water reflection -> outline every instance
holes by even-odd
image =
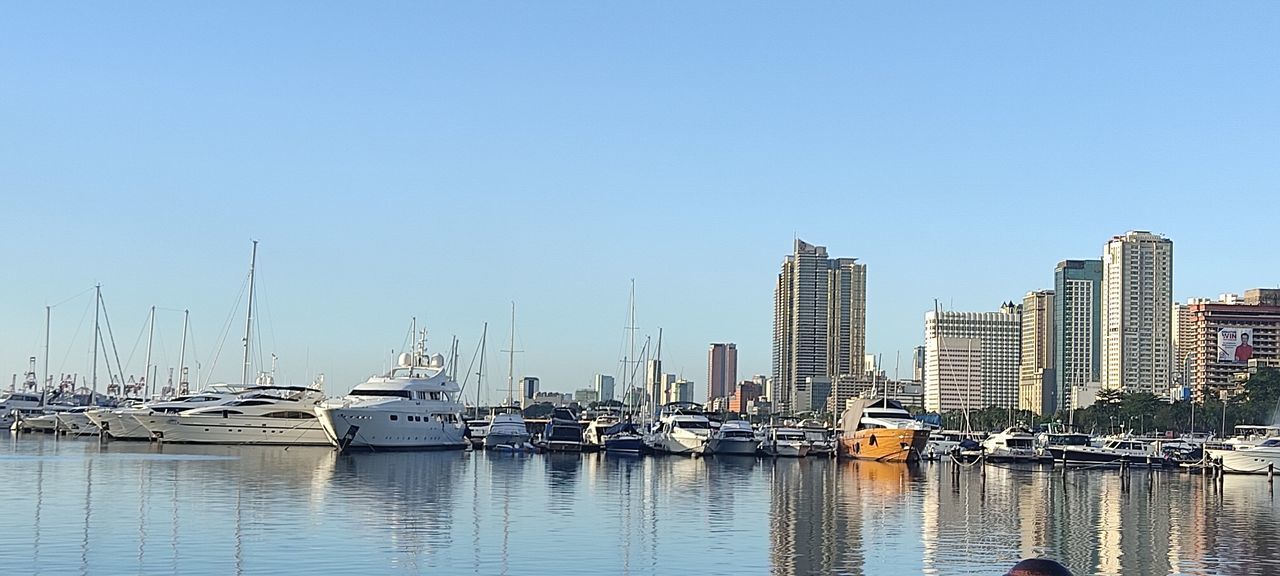
[[[171,573],[212,574],[306,572],[527,574],[553,570],[559,574],[773,573],[778,574],[998,574],[1022,557],[1045,555],[1060,559],[1077,574],[1280,574],[1275,489],[1264,477],[1228,477],[1221,486],[1206,477],[1175,472],[1134,470],[1127,478],[1115,470],[1062,471],[1051,468],[971,468],[954,475],[951,465],[908,466],[867,462],[739,458],[618,458],[607,455],[516,455],[479,452],[337,454],[327,449],[173,446],[33,438],[0,443],[0,505],[17,528],[0,532],[5,574]]]

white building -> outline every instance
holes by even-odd
[[[1173,307],[1173,247],[1170,239],[1144,231],[1131,231],[1123,235],[1114,237],[1107,243],[1103,256],[1102,305],[1102,348],[1101,383],[1104,388],[1164,395],[1172,383],[1173,345],[1172,323]]]
[[[600,402],[611,401],[615,399],[615,382],[613,376],[600,374],[594,375],[594,389]]]
[[[938,413],[968,409],[976,410],[985,407],[983,399],[983,361],[982,340],[978,338],[965,338],[937,336],[926,339],[925,366],[924,405],[926,411]]]
[[[939,406],[953,406],[942,410],[955,409],[954,405],[944,401],[950,393],[947,379],[963,377],[955,374],[947,375],[957,353],[966,358],[961,366],[967,366],[973,358],[966,353],[966,349],[980,359],[981,396],[974,397],[970,391],[964,390],[969,409],[978,409],[990,406],[1015,409],[1018,405],[1021,326],[1021,307],[1008,302],[997,312],[962,312],[932,311],[926,314],[926,405],[931,394],[937,401]],[[973,339],[979,341],[977,346],[963,342],[954,342],[948,339]]]

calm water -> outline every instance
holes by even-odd
[[[275,573],[482,574],[1000,574],[1021,557],[1047,555],[1060,559],[1077,574],[1280,574],[1276,503],[1265,477],[1228,477],[1221,492],[1208,479],[1174,472],[1133,472],[1126,487],[1117,471],[1079,471],[1064,475],[1026,469],[968,469],[956,480],[944,464],[912,466],[818,460],[633,458],[598,455],[506,455],[464,452],[338,455],[324,448],[153,446],[119,441],[100,448],[95,440],[0,435],[0,572],[15,574],[271,574]]]

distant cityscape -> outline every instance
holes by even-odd
[[[651,406],[672,402],[701,402],[710,411],[758,415],[840,412],[853,397],[872,393],[887,395],[919,410],[936,413],[992,407],[1023,410],[1045,418],[1092,405],[1102,390],[1152,394],[1169,401],[1228,398],[1242,391],[1242,382],[1261,366],[1280,366],[1280,288],[1255,288],[1177,303],[1173,300],[1173,241],[1148,231],[1130,231],[1107,240],[1099,259],[1064,259],[1053,267],[1052,288],[1031,287],[1019,301],[1004,299],[991,311],[948,311],[936,305],[923,316],[923,344],[892,360],[894,378],[888,378],[885,358],[866,353],[866,265],[855,258],[830,258],[826,247],[795,239],[792,253],[783,257],[775,288],[771,374],[738,380],[736,343],[709,343],[705,398],[694,398],[694,382],[664,372],[660,359],[645,359],[642,382],[628,384],[606,374],[595,374],[593,385],[570,394],[540,391],[537,377],[522,379],[525,402],[557,404]]]

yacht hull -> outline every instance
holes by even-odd
[[[764,446],[763,450],[765,454],[774,457],[788,457],[799,458],[807,456],[809,452],[809,446],[780,445],[773,446]]]
[[[841,455],[848,458],[886,462],[912,462],[919,461],[927,446],[930,431],[922,429],[909,429],[878,428],[858,430],[850,437],[840,437]]]
[[[640,436],[632,435],[626,436],[607,437],[604,442],[604,450],[608,453],[635,454],[640,454],[644,452],[645,448],[643,440]]]
[[[650,444],[651,448],[658,452],[681,455],[702,454],[707,443],[707,439],[701,436],[681,434],[658,433]]]
[[[1224,472],[1240,474],[1266,474],[1271,470],[1280,469],[1280,453],[1272,449],[1224,450],[1211,449],[1207,451],[1210,458],[1216,460],[1221,460]]]
[[[714,438],[708,442],[706,452],[715,455],[756,455],[759,443],[753,439],[722,439]]]
[[[463,450],[468,444],[465,434],[465,425],[432,420],[417,422],[411,422],[399,420],[391,421],[389,412],[361,409],[332,408],[321,406],[316,408],[316,413],[330,444],[342,450],[354,449],[379,450]]]
[[[1143,454],[1129,454],[1092,447],[1087,447],[1065,446],[1067,447],[1049,447],[1045,449],[1055,464],[1102,466],[1120,466],[1126,462],[1132,466],[1164,467],[1166,463],[1165,459]]]
[[[59,428],[69,434],[78,435],[89,435],[98,434],[99,431],[97,426],[91,422],[86,412],[65,412],[57,415],[59,423]]]
[[[484,437],[483,446],[487,450],[525,451],[530,444],[530,436],[528,433],[495,431],[492,431]]]
[[[167,443],[271,445],[331,445],[330,440],[317,419],[292,419],[249,416],[227,417],[208,415],[183,415],[170,417],[147,428],[154,438]]]

